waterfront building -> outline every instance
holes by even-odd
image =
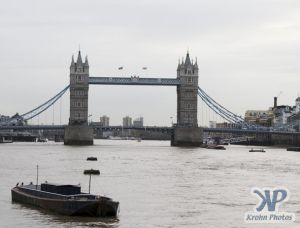
[[[274,118],[273,110],[271,109],[267,110],[247,110],[245,113],[245,121],[249,123],[256,124],[263,126],[271,126]]]
[[[277,105],[277,98],[274,98],[274,105],[273,109],[274,117],[274,122],[273,120],[274,125],[286,124],[300,119],[300,97],[298,97],[295,101],[295,106],[282,105],[278,106]],[[275,101],[276,99],[276,103]]]
[[[216,126],[217,122],[215,121],[209,121],[209,128],[216,128]]]
[[[109,117],[105,115],[104,115],[100,117],[100,125],[105,127],[109,126]]]
[[[132,118],[128,116],[127,116],[123,118],[123,127],[131,127],[132,125]]]
[[[1,115],[0,113],[0,122],[6,122],[11,118],[9,116]]]
[[[269,110],[247,110],[245,113],[245,121],[251,123],[269,127],[270,126],[277,126],[298,120],[300,120],[300,97],[297,98],[295,102],[295,106],[283,105],[277,105],[277,102],[278,98],[274,96],[274,103],[273,107],[269,108]]]
[[[136,118],[133,122],[133,126],[136,127],[143,127],[143,117],[138,117],[140,118]]]

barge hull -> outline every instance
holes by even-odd
[[[102,200],[100,199],[96,201],[86,200],[77,200],[55,199],[51,199],[34,196],[21,191],[16,187],[11,190],[12,197],[12,201],[15,202],[31,205],[48,210],[64,215],[70,215],[101,216],[117,216],[119,203],[114,201],[106,200]]]

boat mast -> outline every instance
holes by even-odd
[[[90,172],[89,179],[89,193],[90,195],[91,182],[91,174]]]
[[[36,190],[38,187],[38,179],[39,173],[38,170],[39,172],[38,168],[39,168],[37,164],[37,171],[36,184]]]

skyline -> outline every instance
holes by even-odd
[[[0,90],[1,104],[0,114],[12,115],[17,112],[22,113],[32,109],[50,98],[69,83],[69,68],[72,54],[77,54],[79,43],[83,54],[89,56],[90,76],[128,76],[135,74],[145,77],[175,77],[178,59],[184,57],[188,48],[192,58],[197,57],[199,66],[199,85],[212,97],[228,109],[242,116],[248,109],[265,109],[273,105],[273,98],[282,91],[277,104],[293,105],[300,91],[297,86],[300,69],[298,62],[300,55],[300,18],[299,13],[300,3],[296,1],[225,1],[186,1],[184,5],[177,1],[137,1],[132,0],[124,2],[98,1],[90,1],[85,4],[80,1],[55,1],[42,3],[33,1],[29,4],[20,1],[17,5],[3,0],[0,17],[0,47],[2,51],[0,66],[2,70]],[[101,86],[90,86],[89,112],[97,118],[104,114],[109,115],[113,123],[122,118],[123,113],[133,116],[143,115],[148,125],[164,125],[169,124],[171,116],[176,117],[176,88]],[[67,120],[68,98],[61,106],[65,106],[63,119]],[[199,104],[198,123],[201,112]],[[121,71],[117,70],[120,66],[125,68]]]

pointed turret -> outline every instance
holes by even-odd
[[[86,55],[85,60],[84,66],[86,67],[89,67],[88,58]]]
[[[179,58],[178,64],[177,71],[179,71],[181,67],[181,63]]]
[[[196,60],[194,65],[195,69],[199,70],[198,69],[198,67],[197,58],[196,56]]]
[[[187,52],[186,59],[185,60],[185,64],[186,66],[191,65],[191,60],[190,59],[189,52]]]
[[[76,64],[77,62],[77,67],[78,65],[82,65],[82,64],[81,52],[79,49],[77,60]]]
[[[73,54],[72,57],[70,68],[71,67],[75,67],[74,56]]]
[[[76,65],[74,61],[74,55],[72,55],[72,58],[70,68],[70,72],[75,72]]]

